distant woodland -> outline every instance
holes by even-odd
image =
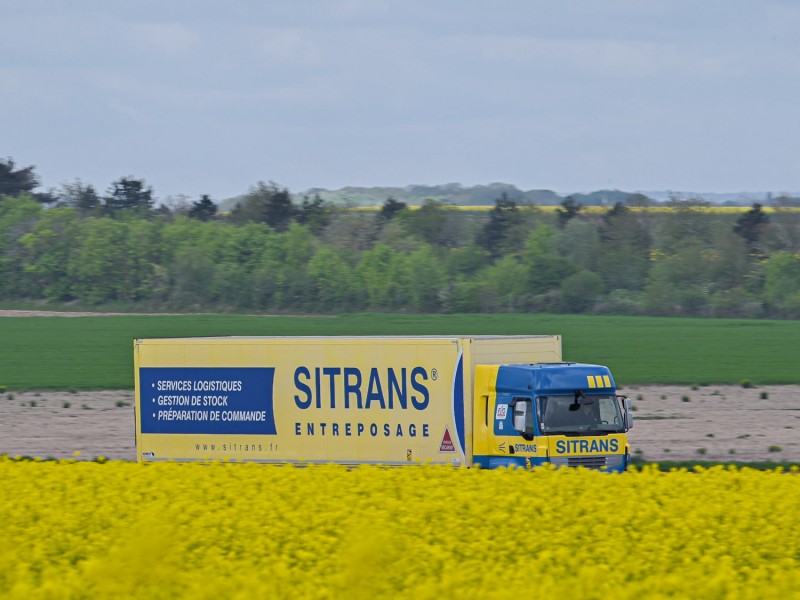
[[[638,194],[626,194],[591,210],[579,197],[568,196],[549,209],[501,190],[488,204],[491,210],[455,208],[444,198],[428,198],[417,207],[391,195],[371,211],[342,205],[314,193],[299,199],[278,184],[258,182],[231,209],[222,212],[210,197],[159,204],[144,180],[123,176],[102,193],[78,180],[59,189],[40,193],[34,167],[18,168],[10,158],[0,162],[0,301],[7,305],[32,304],[118,306],[131,310],[294,312],[390,311],[421,312],[548,312],[772,318],[800,318],[800,215],[795,198],[778,198],[768,207],[757,203],[731,214],[697,199],[673,198],[654,211],[651,200]]]

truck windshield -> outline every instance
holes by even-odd
[[[579,398],[574,395],[559,395],[537,397],[537,406],[540,428],[543,434],[593,432],[619,433],[624,432],[624,424],[619,405],[614,396],[610,395],[587,395]]]

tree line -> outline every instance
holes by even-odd
[[[56,303],[123,304],[134,309],[336,312],[361,310],[431,312],[547,312],[789,318],[800,317],[800,213],[789,209],[766,210],[758,204],[735,216],[698,208],[698,202],[674,201],[667,212],[640,211],[620,201],[600,212],[590,212],[571,197],[553,212],[500,195],[489,212],[453,210],[441,201],[429,200],[415,210],[390,197],[374,211],[341,208],[312,196],[295,203],[288,190],[274,183],[256,183],[232,212],[220,216],[208,195],[181,207],[155,206],[152,189],[141,180],[126,176],[115,182],[103,196],[81,182],[65,185],[59,194],[37,195],[35,172],[16,169],[10,161],[0,162],[0,297],[5,302],[47,301]]]

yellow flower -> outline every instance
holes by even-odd
[[[310,465],[301,467],[227,463],[199,464],[62,461],[19,461],[0,457],[0,541],[0,597],[5,598],[221,598],[504,598],[517,597],[642,598],[795,598],[800,587],[800,480],[797,468],[767,472],[723,466],[664,473],[653,467],[614,476],[582,469],[472,470],[426,465],[399,468]]]

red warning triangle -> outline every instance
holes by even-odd
[[[446,427],[440,446],[439,451],[441,453],[446,453],[452,452],[453,454],[456,450],[453,442],[448,428]]]

